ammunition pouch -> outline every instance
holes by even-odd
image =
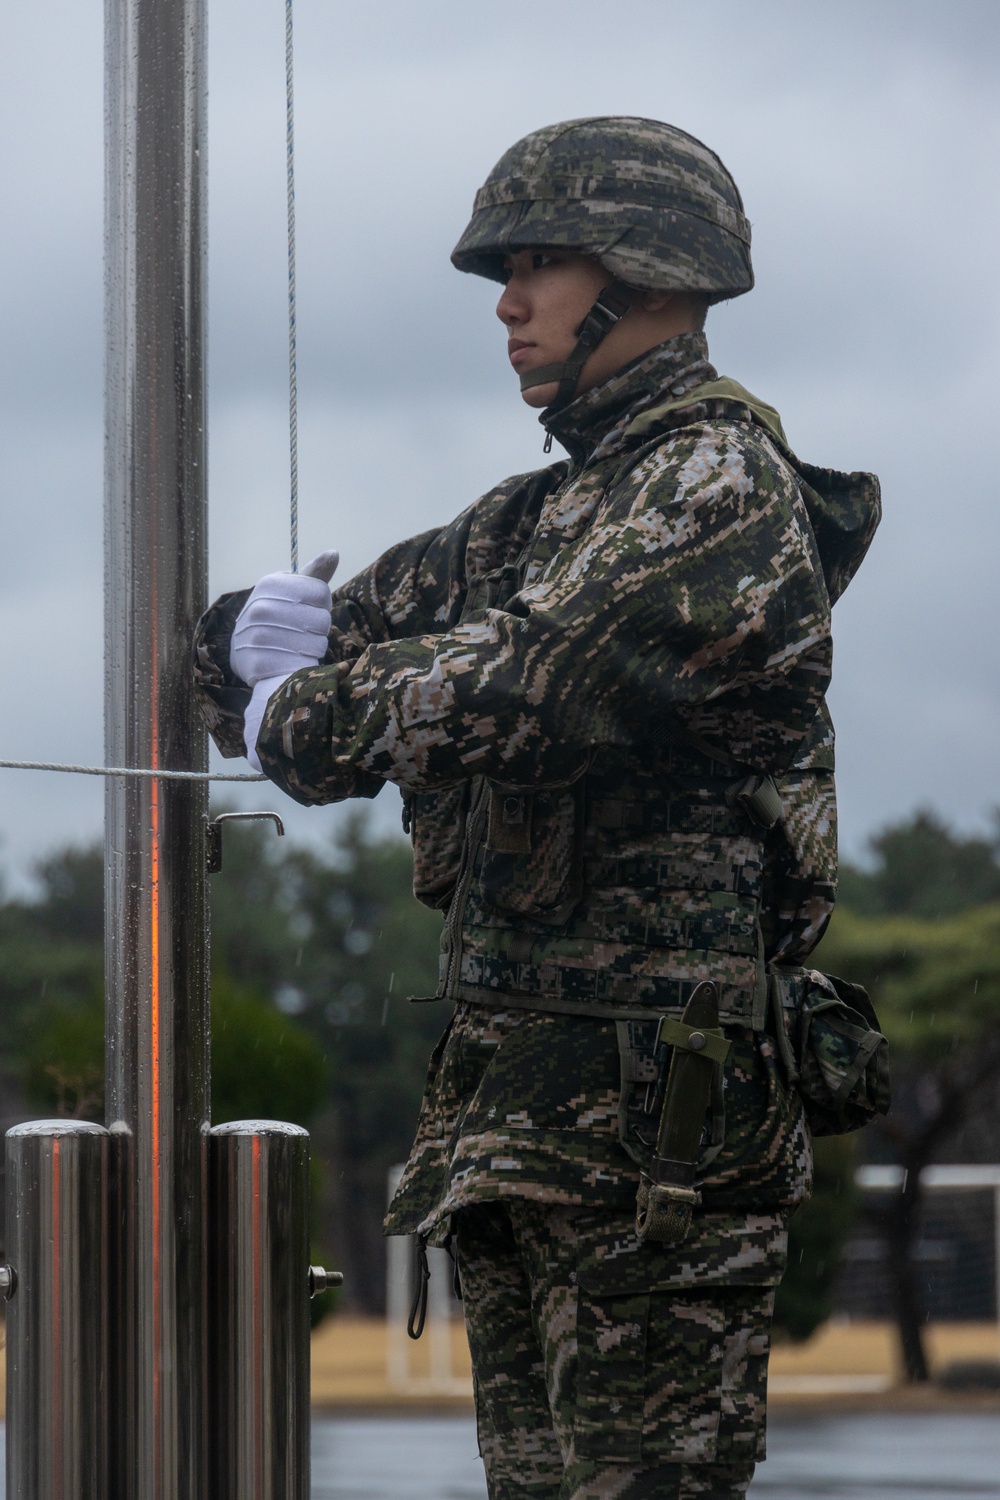
[[[889,1110],[891,1097],[888,1063],[888,1044],[866,991],[860,986],[814,970],[773,966],[768,970],[768,995],[777,1044],[790,1084],[798,1088],[809,1126],[814,1136],[841,1134],[858,1130]]]

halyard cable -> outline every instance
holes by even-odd
[[[188,771],[154,770],[139,768],[111,767],[97,767],[80,764],[69,764],[15,760],[0,760],[0,769],[12,769],[57,772],[98,776],[119,776],[144,779],[227,782],[260,782],[268,780],[266,776],[254,773],[248,774],[215,773]]]
[[[290,556],[292,573],[298,572],[298,435],[297,410],[296,275],[294,152],[293,31],[293,0],[286,0],[285,9],[287,249],[288,265],[289,429],[290,477]],[[225,782],[263,782],[269,780],[266,776],[254,773],[235,774],[93,766],[20,760],[0,760],[0,769],[32,770],[98,776],[119,776],[142,779]]]
[[[290,507],[290,552],[292,573],[298,572],[298,458],[297,391],[296,304],[296,249],[295,226],[293,51],[293,0],[286,0],[285,56],[286,70],[286,168],[287,214],[288,301],[289,393]]]

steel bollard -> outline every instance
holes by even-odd
[[[107,1230],[106,1207],[108,1132],[99,1125],[63,1119],[20,1124],[6,1134],[7,1265],[0,1280],[7,1303],[7,1495],[10,1500],[106,1500],[107,1415],[105,1377],[107,1338]]]
[[[210,1131],[211,1241],[210,1386],[213,1406],[214,1500],[308,1500],[310,1487],[309,1433],[310,1399],[309,1135],[304,1129],[280,1121],[254,1120],[222,1124]]]

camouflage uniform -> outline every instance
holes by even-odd
[[[521,1201],[464,1211],[457,1219],[457,1245],[476,1380],[480,1443],[493,1500],[666,1500],[709,1495],[742,1495],[754,1470],[764,1409],[771,1290],[752,1286],[682,1286],[656,1283],[656,1273],[624,1276],[615,1259],[631,1260],[633,1273],[662,1258],[662,1248],[647,1245],[638,1259],[626,1233],[616,1240],[604,1214]]]
[[[438,993],[457,1007],[433,1056],[415,1141],[386,1229],[444,1240],[455,1229],[476,1371],[481,1442],[494,1500],[525,1492],[552,1500],[742,1493],[762,1448],[767,1332],[773,1288],[785,1265],[787,1216],[809,1191],[812,1155],[800,1103],[777,1067],[766,1014],[765,962],[800,963],[819,939],[833,905],[836,864],[833,735],[824,700],[830,674],[830,608],[862,559],[879,517],[877,481],[805,465],[790,452],[775,411],[711,368],[702,334],[672,338],[545,419],[571,458],[497,486],[449,525],[397,546],[335,593],[330,651],[321,665],[295,673],[271,698],[257,746],[264,769],[294,799],[309,804],[376,794],[387,780],[401,787],[413,833],[416,895],[446,912]],[[715,980],[733,1053],[711,1113],[693,1228],[680,1245],[639,1245],[632,1226],[640,1165],[648,1163],[657,1125],[648,1113],[656,1019],[676,1015],[703,979]],[[201,621],[196,656],[203,710],[223,754],[243,755],[242,715],[250,694],[228,669],[229,637],[246,593],[224,596]],[[758,828],[731,799],[735,768],[774,774],[785,810],[775,829]]]

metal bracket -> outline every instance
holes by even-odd
[[[224,823],[228,821],[248,821],[273,820],[278,836],[285,836],[283,823],[277,812],[263,811],[231,812],[223,813],[206,825],[206,866],[208,874],[219,873],[223,867],[223,851],[222,836]]]

